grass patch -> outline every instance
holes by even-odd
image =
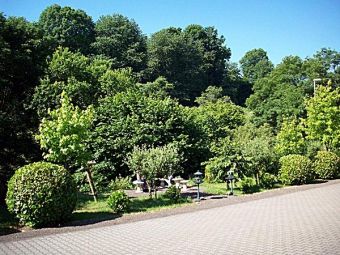
[[[156,199],[151,199],[147,197],[142,197],[134,199],[131,201],[129,212],[147,212],[156,211],[167,208],[173,208],[182,206],[182,205],[187,203],[191,203],[191,199],[189,198],[181,198],[176,202],[170,199],[161,196]]]
[[[97,221],[116,218],[118,216],[113,213],[111,208],[108,206],[107,201],[109,194],[102,194],[98,195],[97,203],[94,201],[92,196],[85,194],[79,194],[77,207],[73,214],[72,221],[85,220],[90,220]],[[182,198],[176,202],[160,195],[157,199],[151,199],[148,197],[140,197],[131,199],[131,202],[129,210],[127,213],[148,212],[156,211],[167,208],[173,208],[178,207],[191,202],[191,198]]]
[[[209,183],[205,182],[201,184],[200,187],[202,187],[203,192],[208,194],[215,195],[225,195],[229,193],[230,192],[229,188],[227,191],[226,184],[227,183]],[[234,191],[234,195],[241,195],[242,193],[239,188],[236,187],[232,190]]]

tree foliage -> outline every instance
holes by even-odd
[[[119,93],[114,96],[108,97],[101,101],[100,106],[96,109],[95,128],[91,139],[94,152],[95,159],[98,163],[96,167],[97,173],[111,179],[119,174],[126,175],[130,172],[125,163],[126,156],[132,151],[135,146],[161,146],[170,143],[174,143],[178,145],[180,153],[183,153],[185,158],[190,160],[185,164],[187,171],[191,171],[199,162],[194,162],[195,157],[196,129],[190,116],[183,107],[169,97],[161,98],[154,96],[147,96],[137,90],[131,91]]]
[[[179,152],[177,146],[174,144],[168,144],[163,146],[157,147],[146,148],[145,146],[140,148],[136,146],[128,156],[127,163],[130,169],[131,170],[140,176],[145,179],[149,189],[150,197],[152,188],[155,192],[155,198],[157,190],[156,183],[156,178],[167,178],[181,171],[181,163],[183,160],[182,156]]]
[[[50,45],[52,52],[57,46],[67,47],[74,51],[79,51],[85,54],[90,53],[90,45],[94,40],[94,24],[91,17],[87,15],[84,11],[78,9],[78,10],[68,7],[62,7],[56,4],[48,7],[41,13],[39,20],[37,24],[43,33],[44,37],[44,40],[48,41]]]
[[[269,59],[267,55],[267,52],[260,48],[258,49],[254,49],[250,51],[247,52],[240,61],[242,73],[243,73],[243,77],[248,81],[253,84],[254,83],[258,80],[268,75],[273,69],[273,65],[271,61]]]
[[[73,103],[83,109],[92,104],[97,105],[99,98],[109,96],[128,89],[136,85],[136,81],[130,69],[123,69],[111,70],[112,61],[106,58],[100,57],[89,58],[78,52],[74,53],[67,48],[58,48],[53,55],[49,63],[46,76],[42,79],[36,89],[31,103],[31,107],[36,110],[40,117],[45,117],[48,109],[54,109],[59,106],[61,92],[64,91],[71,99]]]
[[[340,107],[339,109],[340,101],[340,88],[338,87],[334,90],[329,86],[319,86],[316,91],[315,96],[310,98],[306,101],[307,117],[306,122],[306,126],[307,138],[310,140],[316,140],[321,142],[326,149],[332,149],[339,150],[340,144]]]
[[[134,70],[132,71],[140,72],[146,68],[146,60],[147,55],[146,50],[146,36],[143,35],[137,23],[136,22],[118,14],[101,16],[95,25],[95,29],[96,35],[95,42],[92,43],[92,47],[97,55],[102,54],[112,59],[112,69],[130,67]]]
[[[9,177],[13,174],[15,169],[33,160],[39,159],[39,150],[32,139],[31,134],[36,124],[36,120],[34,114],[25,108],[27,102],[27,98],[31,95],[33,88],[37,84],[44,65],[43,52],[43,45],[39,31],[36,27],[23,18],[11,17],[7,18],[0,12],[0,142],[1,146],[0,153],[0,203],[2,203],[6,192],[6,188]]]
[[[276,128],[281,124],[284,118],[293,116],[302,117],[304,113],[304,100],[306,93],[303,84],[304,78],[302,70],[302,62],[300,58],[296,57],[286,57],[268,76],[256,81],[253,87],[254,94],[251,95],[247,100],[246,105],[254,114],[254,121],[257,125],[261,125],[267,123]]]
[[[306,151],[306,144],[304,134],[304,127],[298,119],[293,117],[294,118],[288,118],[284,120],[280,129],[277,135],[277,140],[275,148],[276,151],[279,156],[285,156],[291,154],[298,154],[303,155]]]
[[[181,103],[192,104],[195,98],[210,85],[221,85],[225,74],[225,68],[226,62],[230,57],[230,49],[225,46],[225,38],[218,36],[217,30],[212,27],[208,27],[204,28],[198,25],[190,25],[185,29],[175,28],[171,27],[160,31],[152,35],[148,42],[148,75],[151,80],[163,75],[169,82],[173,83],[175,87],[173,95],[180,99]]]
[[[61,107],[53,111],[49,112],[50,119],[44,118],[41,123],[39,129],[39,134],[35,136],[39,142],[41,147],[44,151],[43,156],[46,160],[56,163],[65,164],[68,166],[78,166],[76,167],[84,166],[91,158],[91,154],[88,147],[90,132],[94,112],[91,106],[82,112],[78,107],[74,107],[65,93],[62,93],[61,100]]]

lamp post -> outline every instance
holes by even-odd
[[[200,197],[199,186],[202,182],[202,175],[204,175],[200,172],[198,171],[194,173],[195,182],[197,185],[197,197],[196,201],[200,201]]]
[[[228,182],[230,185],[230,190],[229,195],[233,195],[233,180],[235,179],[234,175],[234,171],[232,170],[231,170],[227,172],[228,175],[226,179],[227,187],[228,190]]]
[[[314,95],[315,95],[316,87],[316,83],[322,81],[322,79],[320,78],[315,78],[317,79],[313,79]]]

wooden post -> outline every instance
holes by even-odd
[[[86,167],[86,172],[88,181],[90,186],[91,192],[93,196],[95,202],[97,202],[97,195],[94,183],[92,178],[91,169],[90,169],[93,164],[94,166],[95,162],[93,161],[89,161],[88,163],[88,167]]]

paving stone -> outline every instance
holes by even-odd
[[[0,243],[1,254],[215,254],[340,254],[340,183],[336,184],[269,198],[199,211],[142,221],[51,235]]]

